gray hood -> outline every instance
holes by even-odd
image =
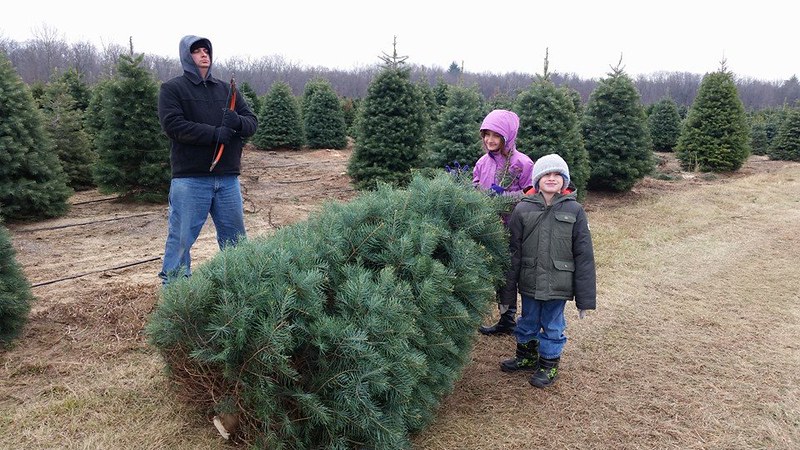
[[[210,40],[203,37],[191,35],[187,35],[182,38],[179,44],[179,57],[184,73],[186,73],[190,80],[196,83],[204,81],[191,55],[191,50],[192,45],[199,41],[205,41],[208,45],[211,64],[205,78],[210,78],[214,60],[213,55],[213,49]]]

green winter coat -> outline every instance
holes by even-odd
[[[592,241],[587,217],[582,205],[576,201],[576,193],[555,194],[551,205],[547,206],[541,193],[530,196],[524,196],[514,209],[509,220],[510,246],[512,259],[511,274],[518,282],[518,288],[521,295],[539,300],[575,300],[578,309],[591,310],[596,309],[596,275]]]

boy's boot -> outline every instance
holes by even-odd
[[[556,380],[558,376],[558,367],[560,358],[549,359],[543,358],[539,358],[539,366],[534,374],[529,381],[531,385],[540,388],[544,388],[553,384]]]
[[[512,334],[516,326],[515,316],[516,318],[516,307],[507,307],[503,305],[499,306],[501,313],[498,321],[495,325],[489,326],[480,326],[479,331],[485,335],[503,335]]]
[[[516,348],[516,353],[515,358],[507,359],[500,363],[501,370],[505,372],[512,372],[524,370],[529,371],[535,371],[538,367],[539,354],[538,353],[538,340],[534,339],[524,344],[517,343]]]

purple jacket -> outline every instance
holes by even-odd
[[[481,130],[489,130],[500,134],[505,139],[505,149],[508,153],[508,158],[497,152],[488,152],[482,156],[476,163],[473,170],[473,184],[484,189],[489,189],[494,183],[505,188],[505,193],[518,194],[524,189],[532,185],[533,161],[524,153],[517,151],[515,143],[519,126],[519,118],[514,112],[506,110],[494,110],[487,115],[481,126]]]

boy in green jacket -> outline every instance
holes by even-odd
[[[586,213],[576,198],[576,192],[570,186],[569,168],[560,155],[548,154],[535,161],[533,175],[533,188],[515,207],[509,220],[510,246],[512,257],[511,275],[516,279],[522,300],[522,313],[514,333],[516,340],[516,357],[501,362],[501,370],[508,372],[527,370],[534,371],[529,383],[536,387],[543,388],[554,383],[558,376],[558,367],[562,351],[566,343],[564,310],[567,301],[575,300],[581,320],[585,315],[585,311],[596,309],[596,275],[592,241]]]

